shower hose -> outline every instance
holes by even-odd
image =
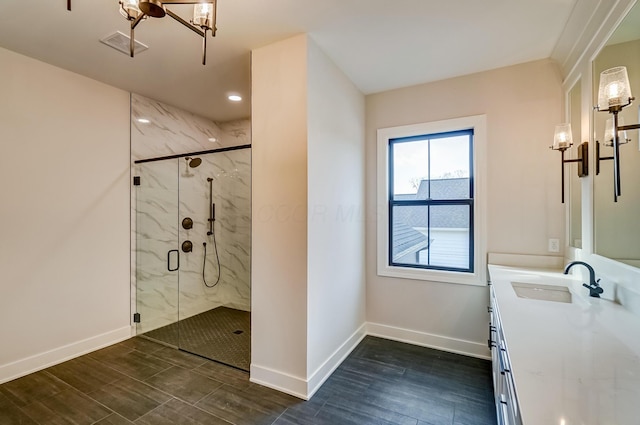
[[[207,243],[203,241],[204,251],[203,263],[202,274],[203,282],[206,287],[211,288],[217,286],[220,281],[221,275],[221,270],[220,263],[217,246],[215,232],[210,232],[213,237],[213,244],[215,253],[218,272],[217,278],[214,284],[210,284],[208,283],[205,276],[205,272],[207,255]]]

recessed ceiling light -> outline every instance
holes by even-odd
[[[145,118],[138,118],[137,121],[141,123],[147,124],[150,123],[150,120]]]
[[[217,138],[213,137],[209,137],[211,138],[208,138],[208,141],[213,143],[217,143],[218,139],[217,141]]]
[[[242,97],[234,94],[235,95],[229,95],[228,98],[229,100],[234,102],[238,102],[242,100]]]

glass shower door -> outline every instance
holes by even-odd
[[[136,164],[136,176],[140,176],[140,184],[136,187],[136,218],[135,222],[136,246],[136,304],[139,321],[136,325],[138,335],[142,334],[173,346],[179,347],[178,319],[178,306],[180,253],[178,249],[178,230],[177,225],[179,206],[178,199],[178,160],[168,160]]]
[[[251,331],[250,303],[251,299],[250,261],[251,222],[250,149],[228,151],[167,159],[153,159],[135,165],[135,174],[141,181],[135,186],[136,282],[136,312],[140,315],[136,333],[189,352],[244,370],[249,370]]]
[[[192,247],[190,252],[181,252],[179,306],[179,345],[180,349],[244,370],[249,370],[251,333],[250,304],[251,295],[250,270],[250,210],[250,151],[246,149],[212,153],[182,160],[179,177],[179,243]],[[186,219],[191,224],[186,227],[181,224]]]

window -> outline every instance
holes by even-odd
[[[478,150],[484,148],[485,116],[477,116],[450,120],[378,130],[378,200],[380,214],[378,224],[378,275],[461,283],[484,284],[484,248],[483,244],[484,212],[483,192],[476,184],[483,181],[478,163]]]
[[[389,139],[389,264],[399,266],[467,272],[473,272],[473,166],[472,161],[473,129],[467,130]]]

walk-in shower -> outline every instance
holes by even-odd
[[[135,161],[136,189],[136,239],[136,309],[138,314],[137,333],[164,343],[248,371],[250,359],[250,174],[250,146],[236,147],[169,157]]]

